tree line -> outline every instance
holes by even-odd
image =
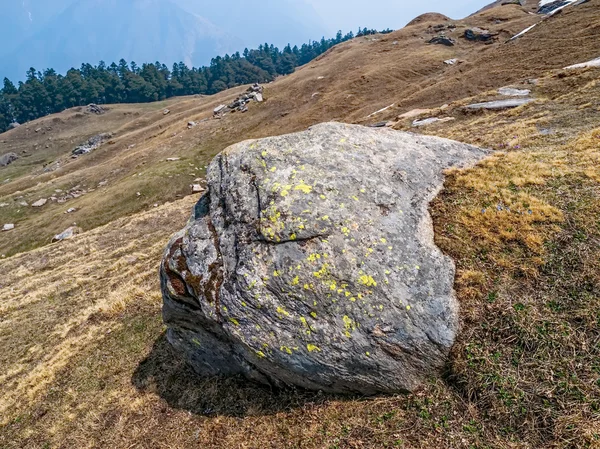
[[[374,29],[360,28],[357,33],[350,32],[344,35],[340,30],[335,37],[292,47],[288,44],[283,50],[266,43],[254,49],[214,58],[208,67],[190,68],[183,63],[175,63],[171,69],[159,62],[138,65],[134,62],[129,63],[124,60],[108,65],[102,61],[97,65],[84,64],[78,69],[72,68],[64,76],[51,69],[47,69],[42,72],[32,68],[26,72],[26,80],[15,85],[11,80],[4,78],[3,86],[0,90],[0,132],[6,131],[12,123],[23,123],[73,107],[91,104],[140,103],[157,101],[176,96],[199,94],[213,94],[242,84],[271,82],[276,76],[291,74],[299,66],[304,65],[336,45],[354,38],[379,33]],[[392,31],[388,29],[380,33],[388,33]]]

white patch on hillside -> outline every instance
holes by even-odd
[[[510,41],[514,40],[522,36],[528,32],[536,26],[538,24],[535,24],[525,29],[511,38]]]
[[[566,69],[575,69],[591,67],[600,67],[600,57],[590,61],[573,65],[563,68]]]

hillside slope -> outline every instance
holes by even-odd
[[[235,99],[245,86],[210,97],[177,98],[151,105],[114,105],[103,115],[89,114],[84,107],[41,119],[0,135],[0,153],[14,151],[23,157],[0,171],[0,216],[15,223],[15,230],[0,233],[0,277],[0,448],[132,447],[269,448],[506,448],[600,448],[600,264],[600,127],[600,69],[562,70],[568,65],[597,57],[600,20],[600,0],[591,0],[546,20],[522,38],[504,45],[504,38],[490,45],[465,41],[458,37],[469,26],[486,26],[508,38],[541,19],[514,5],[500,6],[454,23],[455,47],[428,46],[432,28],[446,19],[430,15],[391,35],[362,38],[341,45],[295,73],[266,86],[264,103],[250,104],[249,112],[212,119],[212,108]],[[462,329],[443,379],[432,379],[414,395],[371,398],[338,397],[288,390],[273,391],[240,379],[208,379],[196,377],[165,341],[157,269],[167,238],[184,225],[197,196],[189,196],[194,179],[202,178],[206,163],[228,144],[245,139],[299,130],[321,121],[334,119],[367,124],[391,120],[394,128],[438,135],[497,150],[496,154],[472,169],[448,173],[444,190],[431,205],[437,245],[457,263],[456,293],[461,305]],[[469,111],[464,105],[500,98],[497,88],[510,84],[531,89],[531,103],[505,111]],[[113,139],[87,156],[71,159],[73,146],[100,132],[115,132]],[[448,117],[452,120],[417,128],[396,116],[418,106],[434,108],[420,117]],[[84,193],[61,204],[51,201],[40,209],[18,204],[73,191]],[[50,237],[75,222],[87,231],[72,240],[49,245]],[[466,61],[453,67],[442,63],[451,56]],[[389,109],[370,117],[373,112],[393,104]]]
[[[597,12],[598,0],[593,0],[545,21],[521,39],[508,43],[504,41],[541,19],[514,5],[498,7],[460,21],[442,21],[427,15],[415,24],[385,36],[359,38],[340,45],[298,71],[267,86],[266,102],[255,106],[245,115],[228,115],[222,120],[208,120],[188,131],[187,122],[212,118],[212,108],[233,100],[240,89],[235,89],[210,97],[173,99],[163,103],[110,106],[107,115],[83,114],[74,110],[41,119],[0,135],[0,154],[14,152],[25,157],[6,168],[0,169],[0,202],[8,205],[2,209],[5,220],[18,225],[14,233],[0,235],[0,254],[10,254],[46,243],[74,221],[85,230],[107,223],[114,218],[141,210],[188,193],[193,180],[201,176],[208,161],[227,145],[241,140],[301,130],[315,123],[334,120],[365,124],[388,120],[413,108],[436,107],[477,93],[534,77],[547,71],[594,58],[600,20]],[[91,136],[102,132],[115,132],[112,143],[83,158],[71,160],[70,151]],[[89,192],[64,206],[53,202],[40,210],[18,206],[24,201],[30,203],[57,195],[55,190],[68,191],[77,186]],[[461,37],[465,30],[472,26],[487,27],[499,37],[492,45],[468,41]],[[426,44],[436,33],[431,28],[439,24],[456,26],[444,32],[457,40],[454,47]],[[453,67],[443,64],[450,57],[465,61]],[[81,209],[75,216],[63,214],[70,207]],[[369,117],[373,112],[393,104],[386,112]],[[574,39],[557,38],[556,29]],[[165,159],[179,156],[180,161],[166,164]],[[161,111],[168,106],[172,112],[166,116]],[[60,168],[52,170],[58,160]]]

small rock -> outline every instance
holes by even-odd
[[[42,128],[39,128],[35,129],[35,132],[38,133],[42,130]]]
[[[444,61],[444,64],[449,65],[456,65],[458,63],[458,59],[456,58],[452,58],[454,59],[449,59]]]
[[[454,46],[456,42],[452,39],[446,36],[441,35],[443,36],[437,36],[433,38],[428,41],[429,44],[435,44],[449,46]]]
[[[475,28],[465,30],[464,35],[465,39],[470,41],[474,41],[487,42],[492,40],[494,36],[488,30],[484,30],[480,28],[474,27]]]
[[[21,126],[18,122],[14,122],[9,125],[9,130],[11,130],[17,128]]]
[[[181,159],[178,157],[170,157],[172,158],[167,158],[166,161],[171,162],[179,161]]]
[[[169,109],[165,109],[163,112],[163,115],[168,115],[171,111]]]
[[[193,121],[189,121],[187,125],[188,129],[190,129],[198,125],[197,124],[197,123]]]
[[[75,208],[70,208],[65,212],[68,214],[70,214],[75,212],[78,210]]]
[[[507,96],[526,96],[530,95],[531,91],[532,90],[526,89],[519,89],[508,87],[504,87],[497,90],[500,95]]]
[[[39,200],[31,204],[33,205],[30,206],[35,207],[40,207],[44,206],[47,202],[48,200],[44,198],[43,199],[39,199]]]
[[[10,152],[0,156],[0,167],[8,166],[10,164],[18,159],[19,159],[19,157],[16,153]]]
[[[255,97],[254,95],[254,100],[258,102],[262,102],[264,101],[262,93],[256,93]]]
[[[192,193],[200,193],[205,191],[207,189],[203,188],[200,184],[196,184],[192,185]]]
[[[18,206],[26,207],[30,205],[27,202],[23,201],[18,203],[20,205]]]
[[[10,204],[7,203],[0,203],[0,208],[6,207]]]
[[[52,240],[53,244],[55,242],[59,242],[65,240],[70,239],[74,237],[81,232],[81,229],[77,227],[73,226],[71,227],[59,234],[54,236]]]
[[[227,106],[223,104],[221,104],[213,110],[213,113],[216,115],[221,113],[227,109]]]
[[[9,231],[14,229],[15,227],[15,225],[13,224],[4,224],[3,229],[1,230],[5,231]]]

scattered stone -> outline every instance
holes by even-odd
[[[107,185],[108,185],[108,181],[106,180],[102,180],[104,181],[99,182],[98,187],[103,187]]]
[[[105,142],[109,140],[113,137],[113,133],[103,133],[92,137],[86,142],[78,146],[72,151],[72,155],[77,156],[87,154],[94,150],[98,148]]]
[[[449,65],[456,65],[458,63],[458,59],[456,58],[451,58],[453,59],[446,60],[445,59],[444,64]]]
[[[527,89],[519,89],[508,87],[505,87],[498,89],[498,94],[505,96],[528,96],[531,94],[531,90]]]
[[[181,159],[178,157],[170,157],[172,158],[167,158],[166,161],[171,162],[179,161]]]
[[[415,127],[420,127],[429,125],[435,123],[442,123],[454,120],[456,119],[453,117],[447,117],[443,118],[431,117],[433,118],[428,118],[420,120],[417,120],[413,121],[412,126]]]
[[[165,109],[163,112],[163,116],[164,114],[165,116],[169,114],[170,114],[171,111],[169,109]]]
[[[473,104],[466,106],[467,109],[474,110],[486,109],[487,110],[495,110],[513,108],[521,106],[529,103],[535,100],[528,98],[524,98],[522,99],[513,99],[493,101]]]
[[[489,30],[486,30],[476,27],[469,29],[465,30],[464,35],[465,39],[470,40],[468,41],[488,42],[493,39],[494,35],[489,32]]]
[[[3,208],[9,206],[9,204],[7,203],[0,203],[0,208]]]
[[[75,212],[79,209],[74,208],[70,208],[65,212],[68,214],[70,214]]]
[[[43,198],[31,204],[32,207],[40,207],[44,206],[47,202],[48,200],[44,198]]]
[[[592,67],[600,67],[600,58],[597,58],[590,61],[569,66],[563,68],[567,70],[572,69],[578,69]]]
[[[8,128],[10,130],[15,129],[21,126],[18,122],[14,122],[10,124]]]
[[[18,203],[19,206],[23,207],[27,207],[30,205],[27,202],[23,201],[22,201]]]
[[[262,93],[255,93],[257,94],[253,97],[256,102],[263,102],[264,100]]]
[[[19,157],[16,153],[10,152],[0,156],[0,167],[4,167],[9,165],[15,161],[19,159]]]
[[[36,130],[35,128],[35,133],[40,133],[38,132],[42,131],[42,128],[37,128]]]
[[[187,126],[188,129],[192,129],[193,127],[197,126],[197,123],[193,121],[189,121],[187,125]]]
[[[15,225],[13,224],[4,224],[2,230],[5,231],[9,231],[14,229],[15,227]]]
[[[87,107],[87,111],[88,113],[92,113],[97,115],[101,115],[105,113],[106,112],[105,109],[98,105],[94,104],[89,104]]]
[[[214,114],[217,115],[221,113],[227,109],[227,106],[223,104],[214,109]]]
[[[316,92],[312,94],[311,97],[312,98],[316,97],[316,96],[320,95],[320,92]]]
[[[436,44],[448,46],[453,46],[455,45],[455,41],[453,39],[446,36],[437,36],[428,41],[429,44]]]
[[[384,122],[379,122],[372,124],[368,125],[369,127],[374,128],[380,128],[385,127],[387,126],[389,122],[387,121],[382,121]]]
[[[81,229],[75,226],[72,226],[67,229],[61,233],[57,235],[56,234],[52,240],[53,243],[73,238],[81,232]]]
[[[453,291],[455,264],[435,246],[428,206],[442,186],[447,168],[472,166],[490,151],[435,137],[328,122],[298,134],[248,141],[229,147],[212,162],[207,174],[208,190],[199,201],[186,228],[173,236],[160,267],[168,341],[186,356],[192,367],[202,375],[240,375],[273,385],[291,385],[324,392],[372,394],[412,391],[444,366],[459,328],[459,307]],[[302,178],[290,182],[289,173],[295,167],[303,167]]]
[[[193,184],[192,187],[192,193],[200,193],[205,191],[207,189],[203,188],[200,184]]]
[[[522,1],[523,0],[506,0],[501,3],[501,6],[511,5],[515,4],[513,5],[523,6]]]

